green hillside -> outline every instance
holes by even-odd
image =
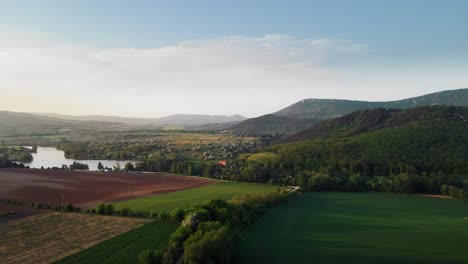
[[[347,100],[327,99],[305,99],[281,110],[272,114],[279,116],[298,118],[321,119],[321,120],[339,117],[352,112],[365,109],[385,108],[400,109],[408,109],[422,106],[443,105],[464,106],[468,106],[468,88],[465,89],[449,90],[425,95],[396,101],[380,102],[374,102]]]
[[[403,166],[412,166],[417,173],[441,171],[448,173],[468,174],[468,107],[452,107],[436,106],[434,107],[424,107],[407,110],[384,110],[380,109],[361,111],[333,120],[319,124],[288,139],[288,141],[295,143],[277,145],[271,149],[279,155],[281,159],[290,160],[294,165],[310,169],[317,169],[332,166],[346,167],[351,170],[363,167],[359,171],[366,170],[370,174],[390,174],[393,170],[399,172]]]
[[[374,102],[332,99],[306,99],[296,103],[277,112],[255,118],[249,119],[234,125],[228,129],[229,132],[242,135],[267,135],[271,136],[278,135],[290,135],[298,132],[324,120],[340,117],[353,112],[366,109],[375,109],[379,108],[388,109],[409,109],[424,106],[444,105],[459,106],[468,106],[468,89],[459,89],[457,90],[450,90],[397,101],[379,102]],[[376,112],[376,116],[368,118],[380,118]]]
[[[296,184],[306,188],[318,190],[361,191],[365,190],[399,192],[449,193],[454,196],[463,196],[461,188],[468,190],[468,107],[433,106],[404,110],[390,110],[378,109],[361,111],[321,123],[305,131],[291,137],[284,143],[271,146],[262,150],[258,153],[240,156],[231,167],[223,170],[231,179],[258,182],[275,182],[285,184]]]
[[[306,119],[300,119],[278,116],[270,114],[255,118],[249,119],[233,126],[228,129],[228,131],[235,134],[246,135],[271,135],[271,136],[283,134],[291,134],[300,131],[309,127],[314,124],[320,122],[320,120]]]
[[[457,107],[434,106],[432,107],[420,107],[408,110],[386,109],[378,108],[380,109],[363,110],[357,111],[339,118],[327,120],[320,123],[285,139],[284,142],[290,142],[301,141],[318,138],[342,138],[360,134],[366,132],[382,129],[400,127],[417,124],[443,125],[447,122],[451,124],[465,124],[466,112],[467,108]]]

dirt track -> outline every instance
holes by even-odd
[[[77,206],[84,208],[93,206],[100,202],[107,202],[127,199],[147,195],[174,191],[198,187],[210,184],[214,182],[213,180],[201,178],[180,176],[162,173],[110,173],[56,170],[22,169],[0,169],[0,199],[13,199],[30,202],[38,202],[50,204],[60,204],[63,196],[66,203],[69,202]]]

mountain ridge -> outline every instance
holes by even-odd
[[[468,106],[468,88],[460,88],[462,89],[447,90],[399,100],[374,102],[370,101],[363,101],[340,99],[318,99],[314,98],[304,99],[289,106],[273,113],[255,118],[245,120],[229,128],[229,132],[237,134],[276,135],[291,135],[304,129],[321,121],[340,117],[353,112],[366,109],[375,109],[379,108],[388,109],[409,109],[422,106],[441,105]]]
[[[462,89],[446,90],[414,97],[407,98],[399,100],[387,101],[367,101],[340,99],[322,99],[312,98],[304,99],[278,111],[273,113],[274,115],[299,118],[320,119],[328,119],[338,117],[355,111],[364,109],[383,108],[406,109],[422,106],[433,105],[443,105],[468,106],[468,88],[460,88]]]

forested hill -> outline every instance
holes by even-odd
[[[466,107],[441,106],[433,106],[431,107],[420,107],[406,110],[396,109],[378,109],[362,110],[337,118],[324,121],[286,139],[282,142],[290,142],[301,141],[319,138],[341,138],[353,136],[362,133],[381,129],[408,126],[414,126],[426,122],[432,126],[439,125],[443,125],[447,123],[462,124],[466,124],[467,112]]]
[[[276,145],[264,151],[275,152],[279,159],[287,163],[292,169],[296,167],[305,170],[316,170],[328,168],[339,171],[343,170],[352,173],[363,173],[369,175],[386,175],[410,171],[417,173],[431,173],[441,171],[447,174],[460,175],[468,175],[468,107],[456,107],[434,106],[405,110],[386,110],[380,109],[361,111],[333,120],[327,121],[290,138],[290,143]]]
[[[290,135],[298,132],[320,122],[320,121],[339,117],[359,110],[383,108],[384,109],[409,109],[424,106],[442,105],[463,106],[468,106],[468,89],[459,89],[457,90],[450,90],[421,96],[397,101],[381,102],[375,102],[329,99],[306,99],[292,105],[274,113],[246,120],[229,127],[228,131],[235,134],[246,135]],[[373,113],[378,116],[368,118],[380,118],[379,113]],[[386,113],[381,112],[382,115]]]
[[[228,128],[228,132],[240,135],[269,135],[273,136],[278,135],[285,135],[295,133],[305,129],[316,123],[320,122],[322,120],[304,119],[299,119],[279,116],[271,115],[265,115],[255,118],[249,119],[234,125]]]
[[[241,155],[230,167],[225,169],[223,178],[256,182],[277,182],[285,185],[296,184],[302,187],[317,190],[407,192],[405,193],[440,193],[462,198],[468,189],[468,107],[438,106],[431,106],[407,110],[392,110],[378,109],[361,111],[319,124],[291,138],[291,143],[278,144],[262,149],[258,153]]]
[[[321,119],[321,120],[339,117],[358,110],[367,109],[383,108],[390,109],[408,109],[421,106],[442,105],[464,106],[468,106],[468,88],[452,90],[443,91],[411,98],[396,101],[378,102],[357,101],[349,100],[327,99],[308,99],[302,100],[277,112],[272,115],[296,118]]]

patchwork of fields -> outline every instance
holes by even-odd
[[[245,233],[237,253],[237,263],[360,263],[419,263],[423,264],[448,263],[466,263],[468,259],[468,252],[465,247],[468,243],[468,205],[466,201],[380,193],[307,193],[294,200],[270,210]]]
[[[10,205],[2,203],[1,211],[13,212],[13,215],[2,216],[3,223],[0,229],[0,263],[49,263],[55,261],[62,263],[136,263],[138,254],[145,249],[164,248],[170,236],[180,224],[172,222],[152,221],[145,219],[92,215],[81,213],[62,213],[33,209],[26,203],[22,205]],[[229,200],[235,196],[250,193],[272,192],[278,188],[270,185],[228,182],[223,182],[200,178],[161,174],[98,173],[39,170],[10,170],[0,170],[0,182],[6,183],[0,189],[0,194],[7,198],[18,198],[23,201],[44,201],[49,202],[48,197],[56,192],[65,193],[65,197],[71,199],[79,205],[95,206],[98,201],[106,201],[117,197],[131,199],[116,203],[116,209],[127,207],[135,211],[169,211],[175,208],[187,208],[195,203],[213,199]],[[161,190],[157,195],[145,196],[146,191],[154,191],[155,189]],[[125,193],[129,181],[132,183],[132,194]],[[32,188],[36,191],[30,193],[21,186]],[[51,196],[53,202],[57,205],[58,199]],[[28,217],[32,213],[39,214]],[[90,188],[93,183],[97,186]]]
[[[27,202],[38,202],[50,204],[60,204],[63,196],[65,203],[71,203],[76,206],[81,207],[92,207],[101,202],[108,202],[134,198],[150,194],[163,193],[193,188],[208,185],[216,182],[207,178],[187,177],[164,173],[110,173],[79,171],[57,170],[23,169],[0,169],[0,199],[14,199]]]
[[[396,263],[426,264],[447,263],[466,263],[468,256],[466,249],[468,242],[468,203],[462,200],[380,193],[306,193],[294,199],[271,209],[244,233],[235,254],[236,263],[335,263],[381,263],[385,264]],[[92,215],[81,213],[60,213],[40,210],[40,214],[11,220],[0,227],[0,263],[49,263],[55,261],[59,263],[136,263],[139,253],[146,249],[161,249],[166,247],[169,238],[180,223],[131,218]],[[134,211],[149,212],[171,211],[175,208],[187,208],[196,203],[212,199],[228,200],[236,196],[252,193],[263,193],[275,191],[278,187],[270,185],[207,180],[200,183],[195,179],[193,186],[149,196],[140,196],[115,203],[116,209],[129,208]],[[169,190],[172,183],[189,177],[157,175],[158,184]],[[155,175],[128,175],[123,178],[130,177],[155,177]],[[122,182],[119,175],[114,175],[108,180]],[[86,182],[89,176],[85,173],[77,177]],[[10,211],[17,207],[4,206],[3,211]],[[33,181],[34,174],[24,176]],[[55,178],[65,182],[71,179]],[[107,181],[98,177],[98,181]]]
[[[152,211],[156,212],[161,211],[169,211],[175,208],[188,208],[195,203],[213,199],[219,199],[228,200],[239,195],[251,193],[262,193],[274,191],[279,188],[271,185],[235,182],[218,182],[218,183],[196,188],[186,190],[139,198],[123,201],[116,204],[116,209],[121,209],[126,207],[136,211],[144,211],[148,212]]]
[[[78,213],[67,213],[63,214],[54,212],[50,212],[27,217],[9,222],[0,226],[0,263],[7,263],[11,264],[18,263],[24,264],[31,263],[49,263],[78,252],[89,247],[142,225],[149,221],[144,219],[89,215]]]

